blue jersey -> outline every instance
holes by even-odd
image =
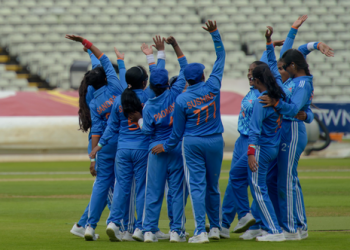
[[[274,147],[280,143],[280,130],[282,121],[282,117],[273,107],[263,108],[264,104],[257,101],[254,104],[252,117],[251,118],[249,129],[249,133],[248,144],[251,145],[269,146]],[[260,94],[260,96],[266,93],[265,91]]]
[[[150,135],[150,144],[149,149],[151,149],[158,144],[164,143],[169,137],[172,131],[173,127],[173,117],[175,105],[175,101],[177,96],[181,94],[186,84],[186,81],[183,72],[184,69],[187,65],[187,61],[186,57],[182,57],[178,59],[181,68],[180,73],[176,81],[173,85],[172,88],[165,91],[160,96],[150,99],[147,101],[143,110],[143,123],[142,132],[146,135]]]
[[[102,137],[100,138],[99,143],[103,146],[107,144],[108,142],[114,135],[119,133],[121,128],[121,120],[126,119],[124,115],[121,103],[121,97],[119,96],[117,97],[118,103],[114,102],[113,105],[110,116],[107,123],[107,127],[104,132]],[[144,104],[149,98],[153,98],[155,95],[153,91],[149,87],[144,90],[135,90],[136,93],[142,93],[142,99],[139,97],[142,104]],[[125,135],[128,130],[124,129],[123,134],[121,146],[118,142],[118,148],[122,147],[123,148],[130,148],[126,144],[135,145],[128,142],[129,135]],[[158,58],[157,66],[153,63],[149,63],[149,69],[151,73],[154,68],[165,68],[165,60]],[[148,150],[149,138],[146,136],[144,134],[140,141],[135,143],[138,147],[140,144],[144,150],[145,146]],[[130,131],[136,131],[141,135],[143,135],[139,127],[138,123],[131,123]],[[120,78],[123,85],[127,86],[125,78],[125,71],[123,76],[120,72]],[[134,134],[131,138],[136,136]],[[125,70],[125,65],[123,65],[123,66]],[[143,145],[143,142],[147,143]],[[132,149],[138,149],[136,148],[131,148]]]
[[[269,44],[265,47],[267,48],[267,52],[268,64],[276,80],[279,85],[284,91],[286,95],[285,102],[290,103],[293,95],[297,87],[295,81],[290,78],[286,82],[282,83],[282,79],[280,74],[278,70],[276,56],[275,58],[274,48],[272,44]],[[305,120],[306,123],[310,123],[313,120],[314,116],[309,106],[304,110],[307,114],[307,120]],[[284,115],[283,119],[295,121],[301,121],[292,116]],[[313,94],[313,86],[312,88],[312,96]]]
[[[167,152],[173,149],[184,136],[205,136],[223,133],[224,129],[221,121],[220,110],[220,91],[222,78],[224,70],[225,58],[225,50],[218,30],[211,33],[214,42],[217,58],[214,64],[212,73],[206,82],[202,82],[189,86],[186,91],[178,96],[175,103],[173,131],[170,137],[164,145],[164,150]]]
[[[252,86],[251,85],[250,90],[246,96],[243,99],[241,103],[241,108],[238,120],[238,131],[240,134],[247,135],[248,137],[249,130],[249,126],[253,109],[254,103],[257,98],[260,94],[260,92]]]
[[[93,93],[94,97],[89,106],[90,108],[92,124],[91,132],[92,136],[102,136],[104,131],[107,126],[107,121],[109,117],[112,107],[115,98],[123,92],[127,85],[121,82],[120,82],[112,65],[112,64],[106,55],[102,55],[100,59],[101,64],[103,67],[106,74],[107,80],[107,85],[104,86],[97,90]]]

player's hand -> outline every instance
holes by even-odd
[[[84,52],[88,52],[88,49],[85,47],[83,48]]]
[[[156,146],[152,148],[152,154],[155,154],[153,155],[157,154],[157,155],[163,152],[165,152],[163,145],[164,144],[160,144],[156,145]]]
[[[259,99],[263,100],[258,102],[265,104],[267,105],[263,106],[264,107],[269,107],[274,106],[277,102],[278,101],[274,99],[269,97],[268,95],[263,95],[259,97]]]
[[[165,38],[161,38],[158,34],[158,36],[153,37],[153,40],[155,44],[151,46],[154,47],[159,51],[163,51],[165,50],[164,41],[165,43]]]
[[[306,21],[308,17],[307,15],[305,15],[298,17],[298,19],[293,23],[293,27],[299,28],[303,23],[304,22]]]
[[[97,152],[101,150],[103,148],[99,146],[96,146],[91,152],[89,155],[89,156],[91,159],[95,159]]]
[[[268,43],[271,42],[271,37],[273,33],[273,28],[271,26],[267,26],[267,31],[266,29],[265,36],[266,40]]]
[[[91,162],[90,167],[90,172],[93,177],[94,177],[98,174],[97,173],[95,169],[95,163],[97,162]]]
[[[151,45],[150,48],[147,44],[143,43],[141,47],[142,52],[146,55],[149,55],[153,54],[153,50]]]
[[[116,47],[114,47],[115,55],[116,53],[117,58],[122,59],[124,60],[124,56],[125,54],[124,53],[120,53]]]
[[[274,40],[276,41],[272,41],[272,42],[275,48],[277,46],[278,47],[283,46],[283,45],[285,41],[286,40]]]
[[[177,44],[177,41],[176,40],[173,36],[169,36],[168,38],[163,38],[167,44],[172,45],[174,48]]]
[[[132,122],[136,122],[136,124],[139,120],[140,119],[142,118],[142,114],[140,112],[136,111],[137,112],[131,113],[128,115],[128,119]]]
[[[334,53],[333,49],[326,44],[322,42],[320,42],[319,45],[319,51],[324,54],[328,57],[334,57]]]
[[[66,38],[73,41],[79,42],[83,42],[84,40],[84,38],[80,36],[72,35],[68,35],[68,34],[64,37]]]
[[[299,111],[297,115],[296,114],[295,118],[300,120],[302,121],[305,121],[307,119],[307,115],[305,111]]]
[[[256,172],[257,171],[259,166],[258,165],[258,164],[254,155],[248,155],[248,163],[249,167],[252,172]]]
[[[209,32],[212,32],[216,30],[217,29],[217,25],[215,19],[214,22],[210,20],[209,20],[205,23],[206,25],[206,27],[202,26],[203,29]]]

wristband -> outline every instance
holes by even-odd
[[[155,60],[153,54],[148,55],[146,56],[148,64],[150,65],[155,64]]]
[[[255,155],[255,151],[256,147],[255,145],[249,145],[248,148],[248,153],[246,154],[251,155]]]
[[[98,143],[98,146],[101,148],[104,146],[100,143]]]
[[[158,51],[158,53],[157,58],[160,59],[164,59],[165,60],[166,59],[165,55],[165,51]]]
[[[92,43],[86,39],[84,39],[82,43],[84,47],[85,46],[88,50],[89,49],[92,47],[93,43]]]
[[[95,162],[96,161],[95,157],[94,159],[90,159],[91,162]]]

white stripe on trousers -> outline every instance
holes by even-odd
[[[259,168],[256,172],[252,172],[252,181],[255,193],[256,199],[265,218],[268,223],[270,228],[271,228],[273,234],[279,233],[278,232],[278,231],[275,227],[274,223],[268,210],[264,201],[263,196],[261,192],[260,188],[258,184],[258,174]],[[259,164],[260,149],[260,146],[256,146],[256,150],[255,154],[256,160]]]
[[[298,184],[299,180],[296,176],[295,178],[296,186],[297,205],[297,213],[300,221],[302,225],[302,229],[305,230],[306,230],[307,226],[305,223],[304,211],[303,209],[301,197],[301,189],[300,191]]]
[[[297,145],[298,141],[298,137],[297,122],[293,121],[291,124],[291,134],[292,138],[289,149],[288,162],[287,174],[286,179],[287,195],[286,193],[287,199],[287,220],[288,224],[289,232],[294,233],[295,233],[294,226],[294,217],[293,210],[294,212],[293,205],[294,200],[293,193],[293,177],[292,173],[294,162]]]
[[[145,217],[146,209],[146,200],[147,196],[148,178],[149,165],[150,157],[148,157],[147,164],[146,178],[145,191],[144,205],[142,222],[142,228],[143,226]],[[148,153],[150,154],[153,152]]]
[[[187,184],[188,189],[191,202],[193,214],[195,225],[196,231],[195,229],[194,235],[197,235],[197,223],[195,213],[195,209],[194,209],[192,197],[190,185],[190,174],[186,163],[185,148],[184,150],[185,137],[183,137],[182,145],[183,161],[185,177]]]

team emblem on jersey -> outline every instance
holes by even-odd
[[[303,80],[299,82],[299,87],[302,88],[304,87],[305,83],[305,81]]]

